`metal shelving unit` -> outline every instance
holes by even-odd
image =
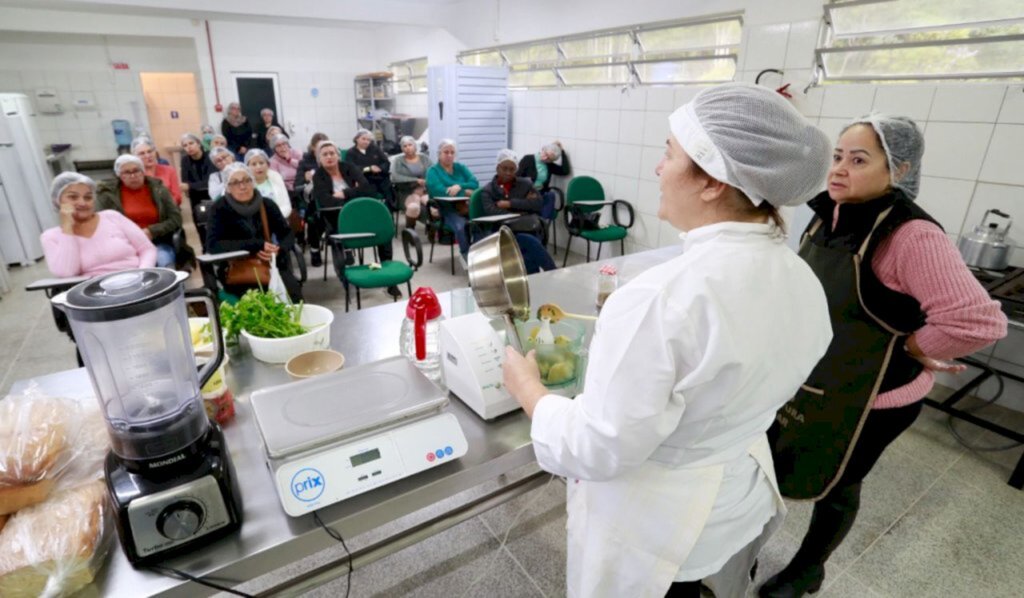
[[[373,132],[377,142],[383,141],[384,133],[380,118],[375,118],[378,110],[386,110],[389,114],[395,112],[395,95],[390,72],[375,72],[357,76],[354,80],[355,100],[357,123],[359,127],[368,129]]]

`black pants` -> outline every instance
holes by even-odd
[[[906,406],[890,409],[875,409],[870,412],[844,471],[836,485],[823,497],[815,503],[810,526],[791,565],[802,568],[824,564],[851,529],[859,509],[862,482],[888,446],[903,432],[912,425],[922,409],[923,404],[919,401]]]
[[[688,582],[673,582],[666,594],[664,598],[700,598],[701,594],[701,581],[690,581]]]

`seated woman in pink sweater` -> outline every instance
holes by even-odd
[[[55,177],[51,187],[51,194],[54,205],[60,214],[60,225],[42,232],[41,239],[48,268],[56,277],[91,276],[127,269],[153,267],[156,262],[157,249],[139,227],[119,212],[113,210],[95,211],[94,193],[97,184],[88,177],[75,172],[65,172]]]
[[[854,121],[843,130],[835,146],[826,190],[808,204],[816,214],[803,237],[799,253],[821,280],[828,300],[834,337],[830,347],[802,389],[770,431],[778,480],[784,494],[799,498],[816,498],[810,526],[792,562],[760,588],[761,597],[801,596],[819,590],[824,579],[825,563],[850,530],[858,512],[862,482],[888,445],[912,424],[922,409],[921,399],[933,388],[935,371],[957,373],[965,368],[948,360],[974,353],[1006,335],[1007,318],[972,275],[940,225],[916,204],[925,139],[912,119],[874,114]]]

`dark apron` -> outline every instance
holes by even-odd
[[[895,351],[903,351],[903,338],[910,333],[894,330],[865,307],[861,271],[868,246],[879,225],[890,212],[889,208],[881,212],[856,254],[845,248],[823,247],[809,241],[822,224],[820,218],[804,237],[799,253],[819,278],[825,290],[833,329],[833,339],[826,353],[795,397],[780,409],[769,433],[780,491],[787,499],[814,500],[826,494],[840,478],[870,410],[876,398]]]

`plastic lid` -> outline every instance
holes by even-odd
[[[65,301],[66,307],[73,311],[90,313],[90,316],[77,318],[91,320],[108,320],[121,319],[149,311],[166,303],[163,297],[172,298],[171,293],[180,286],[181,279],[175,271],[164,268],[150,268],[121,271],[94,278],[77,285],[67,292]]]
[[[432,320],[442,316],[442,310],[438,299],[432,288],[428,287],[418,287],[408,302],[406,313],[407,318],[411,319],[415,319],[416,312],[420,310],[426,310],[426,320]]]

